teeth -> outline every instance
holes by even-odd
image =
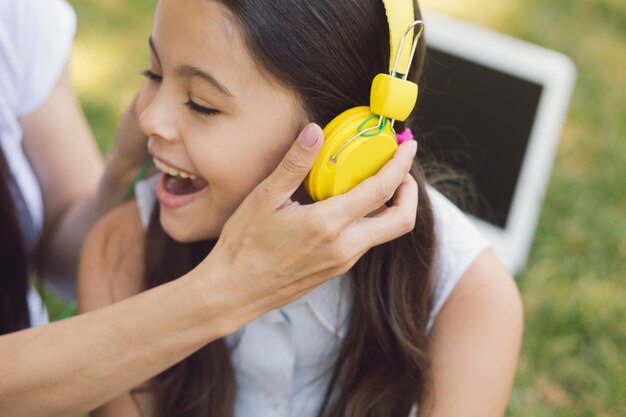
[[[170,167],[164,163],[156,159],[153,159],[156,168],[172,176],[178,176],[185,179],[190,179],[194,180],[198,177],[196,175],[177,170],[177,169]]]

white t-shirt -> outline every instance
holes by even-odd
[[[69,5],[63,0],[0,0],[0,145],[39,234],[43,226],[43,203],[41,191],[37,180],[22,148],[22,132],[18,119],[33,112],[43,104],[54,88],[69,57],[76,24],[75,14]],[[38,325],[46,323],[48,319],[40,298],[32,289],[28,299],[31,312],[31,324]]]
[[[232,350],[231,356],[237,379],[237,393],[234,417],[315,417],[323,400],[342,341],[347,332],[352,298],[350,282],[345,275],[327,282],[309,294],[282,308],[273,310],[251,322],[226,339]],[[430,313],[427,331],[431,328],[439,312],[463,274],[480,253],[487,249],[489,244],[460,210],[435,189],[429,187],[428,192],[433,208],[437,241],[434,265],[433,307]],[[159,175],[137,184],[136,195],[142,221],[147,226],[155,201],[155,189]]]

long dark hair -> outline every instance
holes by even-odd
[[[27,300],[29,284],[29,274],[30,256],[16,204],[17,199],[21,198],[17,185],[10,171],[9,166],[0,146],[0,335],[24,329],[30,326],[30,318]]]
[[[434,255],[433,216],[422,169],[415,163],[411,172],[419,184],[419,205],[415,229],[410,233],[367,252],[350,271],[353,299],[349,328],[318,415],[326,417],[376,417],[407,416],[413,405],[421,401],[429,379],[426,328],[431,302],[431,266]],[[223,0],[222,4],[229,10],[243,32],[249,50],[261,66],[278,80],[297,93],[310,119],[323,126],[336,115],[349,108],[368,104],[371,82],[376,74],[387,72],[390,53],[388,27],[382,0]],[[232,417],[234,408],[236,383],[229,350],[224,340],[217,340],[152,380],[146,389],[154,393],[156,416],[161,417]],[[158,221],[156,209],[147,236],[145,284],[149,288],[171,280],[189,271],[208,254],[215,242],[179,244],[166,235]],[[414,80],[424,58],[424,45],[422,41],[411,75]],[[399,123],[395,127],[401,131],[405,124]],[[420,12],[415,2],[416,19]]]

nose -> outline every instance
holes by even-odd
[[[137,102],[136,111],[138,115],[140,128],[147,137],[157,137],[169,141],[174,141],[178,140],[178,130],[176,126],[174,109],[172,103],[175,101],[167,99],[167,92],[162,87],[157,91],[149,91],[152,89],[144,87]]]

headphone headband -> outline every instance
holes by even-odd
[[[400,47],[402,39],[405,35],[407,29],[414,21],[415,11],[413,5],[413,0],[383,0],[389,25],[390,43],[390,56],[389,73],[392,73],[399,52],[400,52],[398,71],[402,73],[408,72],[410,61],[412,48],[403,48],[399,51]],[[408,32],[407,38],[413,40],[414,28]]]

